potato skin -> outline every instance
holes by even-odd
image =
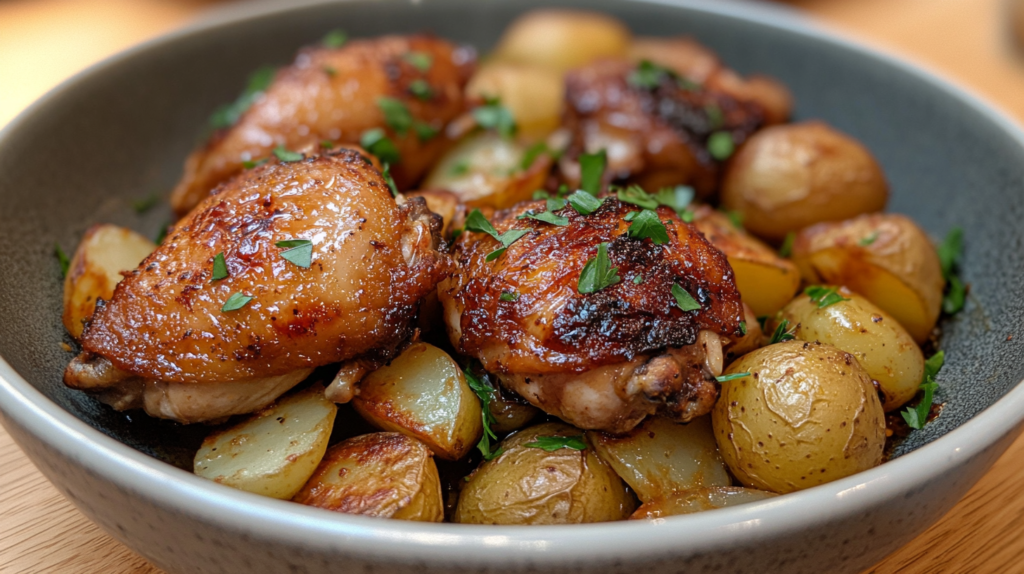
[[[584,431],[561,423],[546,423],[520,431],[500,443],[504,452],[494,460],[485,462],[469,476],[461,493],[453,521],[461,523],[488,524],[572,524],[621,520],[629,516],[635,508],[635,502],[616,473],[598,457],[591,446],[582,452],[567,447],[552,452],[524,446],[542,436],[584,436]]]
[[[801,294],[795,298],[767,325],[771,331],[782,320],[788,320],[795,338],[805,341],[819,341],[852,354],[872,379],[877,382],[882,393],[882,406],[887,412],[898,408],[915,396],[921,383],[924,371],[924,358],[920,349],[904,328],[890,315],[877,307],[865,298],[843,287],[839,287],[837,292],[847,299],[821,309],[808,295]]]
[[[784,494],[822,484],[866,470],[881,463],[885,440],[884,412],[868,375],[852,355],[825,344],[790,341],[762,348],[740,358],[726,370],[726,374],[749,372],[748,376],[722,383],[721,395],[712,415],[716,438],[722,455],[735,477],[748,487]]]
[[[888,186],[881,168],[868,150],[856,140],[837,131],[822,122],[811,122],[772,126],[755,133],[740,149],[729,164],[722,186],[721,199],[723,207],[743,213],[745,227],[754,234],[772,242],[780,242],[786,234],[823,221],[836,221],[884,209],[888,198]]]
[[[712,487],[696,489],[673,493],[667,496],[654,499],[643,504],[629,517],[630,520],[663,518],[669,516],[689,514],[762,501],[778,495],[766,491],[737,487]]]
[[[827,283],[843,285],[860,294],[897,319],[919,345],[927,340],[939,317],[945,284],[936,250],[927,235],[910,218],[897,214],[871,214],[836,223],[823,223],[801,231],[794,242],[793,258],[805,280],[812,283]]]
[[[631,37],[629,30],[619,21],[605,14],[580,10],[554,9],[543,9],[532,11],[520,17],[510,24],[503,35],[493,55],[494,60],[540,65],[562,71],[578,67],[600,58],[621,57],[626,55]]]
[[[398,433],[383,432],[354,437],[331,447],[314,474],[292,501],[347,514],[430,522],[442,522],[443,509],[439,476],[429,449],[417,440]]]

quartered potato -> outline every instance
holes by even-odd
[[[226,429],[215,432],[207,437],[195,456],[194,471],[197,475],[234,488],[278,499],[290,499],[299,491],[316,469],[324,455],[333,427],[337,406],[325,398],[323,386],[314,385],[305,390],[282,398],[275,404]]]
[[[743,213],[745,227],[753,234],[772,242],[781,242],[787,234],[820,222],[837,221],[884,209],[888,196],[888,186],[880,166],[868,150],[854,139],[838,132],[822,122],[806,122],[768,127],[756,133],[738,150],[729,163],[722,183],[721,202],[725,208]]]
[[[724,375],[750,373],[746,376],[723,382],[720,396],[712,412],[714,431],[722,455],[733,475],[746,486],[782,494],[822,484],[869,469],[881,463],[885,440],[885,416],[870,377],[850,354],[827,345],[797,341],[789,341],[764,347],[742,357],[729,366]]]
[[[733,225],[728,216],[708,206],[701,206],[694,210],[694,224],[712,244],[726,255],[733,269],[736,283],[744,303],[750,306],[756,316],[764,316],[773,314],[789,301],[798,290],[800,283],[800,272],[792,262],[779,256],[776,251]]]
[[[797,236],[793,249],[793,258],[807,282],[843,285],[860,294],[895,318],[919,344],[926,340],[934,327],[940,313],[945,282],[935,248],[925,233],[909,218],[896,214],[873,214],[833,224],[822,224],[803,230]]]
[[[761,490],[736,487],[713,487],[692,490],[670,494],[644,503],[631,515],[629,519],[653,519],[676,515],[688,514],[758,502],[777,496],[777,494]]]
[[[373,425],[384,430],[403,433],[422,441],[439,457],[448,460],[456,460],[466,455],[478,442],[483,432],[480,401],[468,385],[460,368],[447,353],[427,343],[417,342],[408,347],[388,365],[374,371],[361,380],[358,395],[350,402],[356,410]]]
[[[801,294],[786,306],[767,326],[772,331],[780,320],[787,320],[795,337],[804,341],[819,341],[852,354],[872,379],[876,381],[884,396],[883,409],[890,412],[915,397],[924,375],[924,358],[921,350],[904,328],[891,316],[860,295],[840,286],[836,292],[846,299],[822,308],[806,294]]]
[[[314,474],[293,500],[299,503],[348,514],[428,522],[440,522],[444,519],[440,480],[430,449],[418,441],[399,433],[383,432],[354,437],[331,447]]]
[[[542,187],[553,163],[548,153],[539,154],[529,166],[522,165],[528,147],[512,139],[503,138],[499,134],[488,131],[470,135],[447,153],[436,165],[425,181],[424,188],[451,190],[468,207],[488,206],[500,209],[531,198],[534,191]]]
[[[519,138],[529,142],[540,141],[560,126],[564,95],[564,80],[561,72],[541,65],[495,61],[482,65],[467,85],[466,91],[471,98],[498,98],[503,106],[511,112],[516,121]]]
[[[92,227],[86,232],[71,261],[64,283],[64,308],[62,318],[64,326],[74,338],[80,337],[86,320],[92,316],[98,299],[109,300],[122,277],[121,272],[135,269],[157,247],[152,241],[130,230],[110,224],[100,224]]]
[[[629,30],[619,21],[607,15],[588,11],[559,9],[544,9],[532,11],[518,18],[506,29],[493,55],[494,60],[540,65],[563,71],[578,67],[600,58],[625,57],[631,38]]]
[[[700,488],[729,486],[731,482],[714,437],[710,417],[703,416],[687,424],[677,424],[660,417],[651,417],[624,435],[616,436],[594,431],[587,432],[588,438],[600,458],[609,464],[636,493],[643,503],[668,496],[673,492]]]
[[[581,430],[561,423],[546,423],[520,431],[501,443],[502,454],[493,460],[485,462],[468,477],[453,518],[454,522],[482,524],[571,524],[623,520],[633,511],[635,504],[618,475],[594,453]],[[551,451],[526,445],[540,441],[544,437],[575,437],[588,447],[581,451],[566,447]]]

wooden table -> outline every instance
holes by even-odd
[[[963,82],[1024,122],[1024,61],[1010,51],[1006,15],[1001,0],[795,0],[790,3],[805,9],[832,27],[909,56]],[[8,0],[0,4],[0,74],[0,126],[58,81],[92,62],[194,18],[205,7],[203,0]],[[158,570],[93,526],[38,473],[4,431],[0,428],[0,573],[159,574]],[[1024,459],[1023,437],[942,521],[869,572],[918,574],[947,572],[989,574],[1024,571],[1024,477],[1019,460]]]

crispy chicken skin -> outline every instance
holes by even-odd
[[[422,36],[386,36],[370,40],[352,41],[339,48],[312,47],[301,50],[293,64],[278,71],[272,84],[232,127],[218,131],[186,160],[185,172],[171,198],[172,205],[179,215],[188,212],[217,185],[243,169],[243,161],[267,157],[278,144],[292,150],[313,148],[324,140],[345,144],[358,143],[363,133],[373,128],[384,128],[400,153],[401,161],[391,169],[397,183],[403,190],[419,179],[452,142],[444,134],[445,125],[464,111],[463,89],[475,66],[474,52],[437,38]],[[438,135],[421,142],[414,128],[400,135],[388,126],[377,100],[382,97],[399,99],[415,119],[436,130]],[[409,88],[419,80],[426,80],[432,95],[421,100]],[[425,71],[419,69],[407,55],[413,52],[428,55],[431,66]]]
[[[671,242],[658,246],[649,239],[629,239],[625,215],[639,208],[608,196],[600,209],[585,217],[568,207],[556,213],[570,219],[566,227],[516,217],[528,211],[544,211],[544,202],[530,202],[496,213],[491,221],[500,234],[512,229],[532,230],[493,262],[484,259],[501,244],[488,235],[465,231],[454,244],[457,270],[437,287],[451,341],[458,351],[480,360],[484,368],[537,406],[578,426],[615,432],[627,431],[649,413],[659,413],[680,421],[708,412],[717,394],[712,377],[721,371],[721,339],[738,331],[744,313],[726,257],[709,244],[702,235],[665,207],[657,211],[666,224]],[[616,268],[621,281],[592,294],[581,294],[577,288],[581,271],[603,241],[608,243],[610,266]],[[702,305],[699,311],[681,311],[671,291],[677,283]],[[690,349],[699,339],[711,349]],[[514,294],[502,301],[502,292]]]
[[[561,170],[570,181],[578,180],[579,168],[574,159],[581,153],[606,150],[608,158],[607,178],[629,181],[650,189],[683,184],[692,185],[701,197],[708,197],[717,190],[722,164],[708,152],[708,140],[713,132],[728,132],[737,146],[764,124],[762,109],[753,103],[739,100],[724,92],[695,85],[684,85],[666,73],[655,87],[632,86],[629,79],[637,68],[636,64],[623,60],[603,60],[568,73],[566,77],[566,109],[564,125],[573,136],[568,149],[560,164]]]
[[[223,185],[175,227],[165,242],[117,286],[112,299],[98,308],[82,336],[83,355],[65,372],[65,383],[76,388],[106,388],[131,378],[194,385],[263,381],[322,365],[355,359],[379,363],[388,360],[412,332],[420,302],[450,270],[452,260],[439,250],[440,218],[428,212],[422,199],[411,199],[399,208],[380,174],[365,157],[353,150],[341,150],[324,156],[313,156],[297,162],[270,164],[251,170]],[[285,259],[277,242],[304,238],[312,241],[311,266],[307,269]],[[233,312],[221,308],[234,292],[254,297],[247,305]],[[223,253],[229,277],[212,281],[213,262],[217,253]],[[100,370],[94,356],[111,363]]]

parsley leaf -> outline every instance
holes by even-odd
[[[334,142],[330,140],[322,140],[318,143],[320,147],[326,149],[333,149],[334,145]]]
[[[212,129],[221,129],[231,127],[239,120],[241,116],[259,97],[271,84],[276,73],[276,69],[272,67],[260,67],[249,76],[247,85],[242,94],[233,102],[222,106],[216,109],[209,119],[209,124]]]
[[[659,203],[654,197],[648,194],[638,185],[632,185],[625,189],[621,188],[617,189],[616,194],[619,200],[623,202],[632,204],[650,210],[657,208]]]
[[[655,89],[665,78],[673,78],[678,75],[669,69],[654,63],[648,60],[644,60],[639,63],[636,69],[629,74],[627,81],[629,85],[635,88],[646,89]]]
[[[418,139],[422,142],[433,138],[438,134],[438,130],[426,123],[415,121],[413,127]]]
[[[572,194],[568,196],[567,201],[576,211],[582,215],[588,215],[600,208],[603,203],[603,199],[600,199],[585,191],[581,190],[577,190]]]
[[[939,387],[934,378],[944,365],[944,352],[940,351],[925,361],[925,371],[920,388],[925,392],[921,400],[915,407],[907,407],[901,414],[909,427],[920,430],[927,422],[927,417],[931,410],[934,393]]]
[[[633,283],[638,285],[643,283],[644,279],[642,274],[638,274],[633,278]]]
[[[684,289],[678,284],[678,283],[674,283],[671,291],[679,308],[684,311],[698,310],[701,309],[701,305]]]
[[[538,213],[526,213],[525,217],[558,226],[567,226],[569,221],[567,217],[561,216],[549,211]]]
[[[484,105],[474,108],[472,113],[474,118],[479,126],[485,129],[492,129],[496,131],[504,138],[510,138],[517,132],[517,126],[514,117],[511,112],[496,100],[492,100]]]
[[[360,140],[360,145],[362,147],[385,163],[394,164],[400,162],[400,157],[398,149],[394,143],[386,135],[383,129],[378,128],[374,128],[363,133]]]
[[[750,372],[740,372],[716,377],[716,380],[721,383],[745,377],[752,375]]]
[[[528,170],[539,156],[549,152],[547,145],[543,142],[538,142],[526,150],[520,163],[520,169],[524,171]]]
[[[491,236],[504,246],[490,253],[485,257],[485,261],[491,261],[503,254],[507,247],[524,236],[529,233],[529,230],[519,229],[512,229],[500,235],[490,222],[482,214],[479,209],[474,209],[467,217],[465,223],[464,228],[469,231],[485,233]]]
[[[146,197],[133,201],[132,206],[133,210],[140,215],[145,213],[157,205],[161,199],[161,194],[154,192]]]
[[[305,239],[289,240],[279,241],[274,244],[280,248],[288,248],[280,253],[281,257],[297,266],[308,269],[311,265],[312,251],[312,241]]]
[[[326,75],[330,77],[334,77],[337,73],[336,69],[330,66],[325,66],[321,68],[323,69],[322,70]]]
[[[838,293],[838,287],[828,287],[816,285],[806,287],[804,292],[810,299],[813,303],[817,303],[818,309],[823,309],[831,305],[844,301],[849,301],[850,299],[844,297]]]
[[[229,277],[229,273],[226,264],[224,253],[222,252],[216,254],[213,261],[211,281],[217,281]]]
[[[454,176],[459,176],[464,175],[468,173],[470,168],[470,163],[467,159],[463,159],[456,162],[451,168],[449,173]]]
[[[240,292],[233,293],[224,304],[221,310],[223,312],[228,312],[235,311],[244,307],[254,298],[246,295]]]
[[[390,165],[387,161],[383,163],[382,177],[389,188],[391,192],[393,197],[397,197],[399,192],[392,175],[390,171]]]
[[[792,250],[795,242],[796,236],[795,232],[787,232],[782,244],[779,249],[778,253],[780,257],[787,258],[792,254]]]
[[[404,60],[421,72],[425,73],[429,71],[433,62],[433,56],[424,52],[412,51],[407,53],[403,57]]]
[[[408,90],[413,96],[421,100],[428,100],[432,97],[434,93],[433,89],[427,81],[422,79],[416,79],[409,84]]]
[[[581,154],[578,159],[581,171],[580,188],[584,191],[596,197],[601,191],[601,182],[607,163],[607,155],[604,149],[595,154]]]
[[[273,149],[273,153],[278,160],[282,162],[294,162],[301,161],[304,157],[303,153],[294,152],[289,150],[282,145],[279,145]]]
[[[745,321],[741,321],[739,327],[741,335],[747,335],[747,325]]]
[[[254,160],[246,160],[242,162],[243,169],[247,170],[252,169],[268,162],[268,158],[261,158],[263,159],[252,161]]]
[[[679,186],[662,188],[657,193],[653,195],[654,199],[660,204],[670,208],[682,217],[682,213],[687,211],[694,198],[695,194],[694,189],[688,186],[680,185]]]
[[[343,30],[339,29],[335,29],[327,33],[321,40],[321,45],[328,48],[338,48],[344,45],[348,39],[347,33]]]
[[[404,136],[412,126],[414,120],[410,112],[404,103],[396,98],[388,97],[379,97],[376,104],[383,114],[385,123],[399,135]]]
[[[965,286],[957,275],[951,275],[948,279],[948,283],[947,292],[944,294],[942,307],[944,312],[951,315],[956,313],[963,309],[965,303],[966,291]]]
[[[54,243],[54,255],[57,259],[62,273],[62,277],[66,277],[70,266],[70,259],[58,243]]]
[[[730,210],[724,212],[733,226],[738,229],[743,229],[743,213],[739,211],[734,210]]]
[[[516,292],[503,291],[499,297],[500,301],[511,302],[517,301],[521,295]]]
[[[792,340],[796,339],[794,334],[795,328],[790,329],[788,319],[783,319],[777,326],[772,336],[769,341],[769,345]]]
[[[858,246],[868,246],[874,243],[878,239],[879,233],[878,231],[874,231],[874,232],[865,237],[861,238],[858,242]]]
[[[707,150],[713,158],[719,161],[724,161],[733,155],[735,148],[735,143],[731,134],[726,131],[716,131],[709,136],[707,142]]]
[[[656,245],[661,245],[669,242],[669,236],[666,228],[662,221],[660,221],[656,212],[649,209],[644,209],[633,220],[628,230],[628,236],[635,239],[640,239],[649,238]]]
[[[523,446],[530,448],[536,448],[551,452],[561,449],[566,448],[582,451],[587,448],[587,444],[584,440],[584,435],[579,435],[570,437],[556,436],[538,436],[535,441],[527,443]]]
[[[497,441],[497,436],[491,428],[497,422],[490,409],[490,405],[493,398],[494,389],[487,383],[473,374],[471,370],[467,368],[464,372],[467,383],[477,396],[481,403],[483,434],[477,446],[486,461],[492,460],[497,457],[504,451],[500,448],[492,452],[491,445],[491,440]]]
[[[608,243],[601,242],[598,247],[596,256],[588,260],[582,269],[578,283],[578,292],[582,294],[594,293],[612,285],[617,284],[621,279],[617,273],[618,269],[610,267],[610,260],[607,253]]]
[[[721,108],[718,104],[712,102],[704,105],[704,110],[706,114],[710,128],[713,130],[717,130],[724,126],[725,120],[723,112]]]
[[[966,288],[956,271],[962,256],[963,244],[963,232],[961,228],[955,227],[948,234],[937,250],[943,274],[948,283],[943,300],[943,311],[948,314],[954,314],[963,309],[966,295]]]
[[[157,236],[156,236],[154,241],[157,245],[161,245],[168,234],[172,226],[172,222],[168,221],[159,229]]]

